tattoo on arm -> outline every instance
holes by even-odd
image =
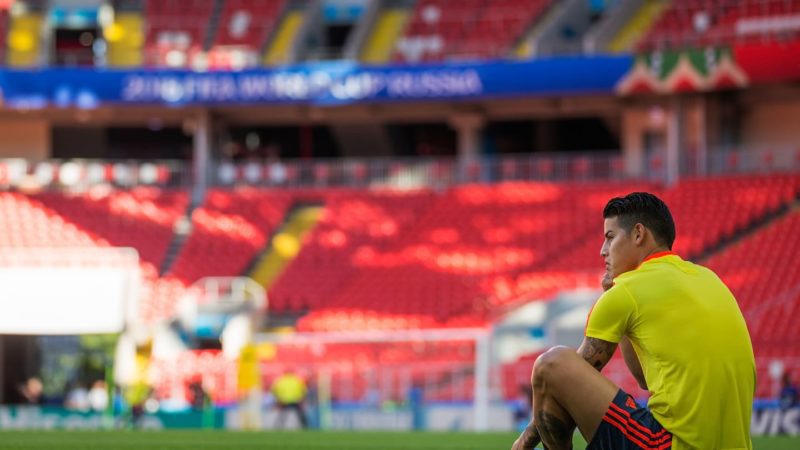
[[[572,442],[572,436],[574,432],[574,426],[569,426],[556,416],[543,411],[542,410],[537,426],[545,438],[546,444],[551,442],[551,445]]]
[[[578,350],[578,353],[597,370],[601,371],[605,366],[613,355],[617,347],[617,344],[595,338],[585,337],[583,342]]]
[[[536,445],[540,443],[541,441],[537,427],[532,420],[528,425],[523,431],[518,441],[522,444],[521,449],[533,449]],[[513,450],[517,450],[516,448]]]

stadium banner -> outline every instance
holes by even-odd
[[[637,55],[630,70],[617,85],[616,91],[621,95],[654,94],[673,94],[685,92],[698,92],[746,88],[753,85],[772,83],[793,82],[800,80],[800,43],[795,42],[781,43],[765,43],[758,42],[740,44],[730,47],[717,47],[656,51]]]
[[[97,248],[65,247],[61,248],[28,248],[4,249],[0,257],[0,284],[3,288],[3,300],[0,304],[0,333],[42,335],[104,333],[118,333],[137,316],[140,279],[139,253],[131,248]]]
[[[56,406],[26,406],[0,406],[0,430],[27,429],[36,429],[95,430],[130,427],[130,418],[114,417],[95,412],[87,412],[68,409]],[[204,421],[203,412],[191,410],[183,412],[145,414],[138,421],[137,428],[150,430],[169,429],[198,429],[211,424],[209,420]],[[221,410],[215,410],[213,419],[213,428],[225,428],[225,412]]]
[[[800,436],[800,406],[789,408],[780,408],[776,407],[770,408],[754,408],[751,424],[751,434],[754,436],[774,436],[781,435]]]
[[[320,423],[320,413],[314,408],[305,408],[312,426],[335,430],[359,430],[404,431],[420,430],[437,431],[475,431],[474,409],[471,404],[456,402],[451,403],[437,402],[416,409],[408,406],[382,407],[374,405],[342,404],[332,406],[328,423],[324,425]],[[488,431],[506,431],[515,429],[512,409],[502,402],[490,405]],[[298,428],[300,424],[296,416],[290,413],[283,419],[278,409],[272,408],[263,412],[260,423],[261,429],[277,429],[281,424],[288,428]],[[227,429],[245,429],[241,409],[232,408],[227,411],[225,420]]]
[[[734,58],[752,83],[773,83],[800,80],[800,42],[795,41],[776,43],[748,43],[736,45],[733,49]]]
[[[92,109],[104,104],[181,106],[255,104],[303,104],[332,105],[365,102],[436,101],[501,97],[612,94],[617,83],[632,67],[633,57],[624,56],[557,57],[515,62],[453,63],[444,65],[386,66],[364,66],[351,62],[330,62],[235,72],[197,72],[182,70],[108,70],[84,68],[47,68],[35,70],[0,70],[0,86],[4,108],[33,109],[52,107]]]

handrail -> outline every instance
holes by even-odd
[[[619,152],[577,152],[488,155],[469,160],[453,157],[401,157],[302,159],[252,159],[240,161],[216,161],[209,166],[209,187],[253,186],[258,187],[313,188],[383,188],[404,189],[427,188],[439,189],[468,183],[527,182],[579,182],[636,180],[663,183],[666,175],[665,158],[661,152],[654,152],[633,165]],[[177,160],[51,160],[36,162],[20,159],[0,159],[0,189],[38,190],[47,189],[84,190],[97,186],[124,188],[143,186],[178,189],[188,189],[195,183],[190,162]],[[794,151],[752,150],[732,150],[711,152],[702,162],[696,152],[685,151],[680,155],[679,172],[681,177],[697,177],[761,173],[797,172],[800,168],[800,149]]]

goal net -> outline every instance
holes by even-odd
[[[466,429],[485,430],[490,428],[490,401],[493,384],[490,329],[470,329],[404,330],[392,331],[351,331],[316,333],[260,334],[256,336],[256,345],[261,356],[261,375],[266,390],[279,375],[291,370],[308,380],[311,394],[308,402],[319,414],[320,427],[337,429],[358,428],[404,429]],[[265,426],[271,426],[268,417]]]

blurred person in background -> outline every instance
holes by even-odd
[[[781,409],[788,409],[800,405],[800,391],[797,386],[797,385],[792,382],[791,372],[784,372],[782,380],[782,385],[779,397],[779,402]]]
[[[150,397],[152,390],[150,386],[145,381],[139,381],[130,386],[127,386],[124,390],[124,398],[125,402],[130,408],[128,417],[130,427],[137,428],[141,419],[145,412],[144,407],[146,400]]]
[[[303,378],[293,370],[289,370],[277,378],[272,385],[271,390],[278,405],[279,410],[276,422],[276,428],[283,428],[285,425],[286,414],[290,411],[294,412],[297,416],[302,428],[307,428],[308,423],[303,406],[305,400],[308,392],[307,386]]]
[[[532,409],[532,397],[533,393],[530,385],[524,384],[519,387],[518,397],[515,400],[513,406],[514,418],[517,431],[522,432],[530,422]]]
[[[88,405],[94,412],[103,412],[107,409],[109,402],[108,388],[104,380],[97,380],[92,384],[92,388],[88,391]]]
[[[88,411],[90,407],[89,396],[89,392],[82,383],[75,383],[71,389],[67,393],[64,403],[64,407],[71,410],[84,411]]]
[[[196,410],[201,411],[205,408],[208,396],[203,386],[202,377],[198,375],[189,381],[187,388],[191,407]]]
[[[43,386],[42,382],[38,377],[34,376],[27,379],[25,383],[19,387],[19,392],[22,404],[39,405],[43,403]]]

